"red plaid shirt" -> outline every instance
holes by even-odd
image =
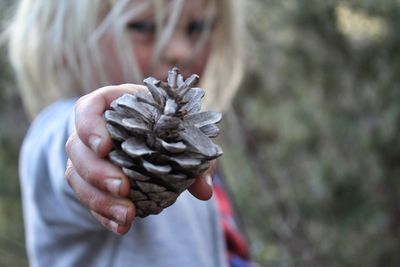
[[[214,192],[217,202],[219,212],[224,235],[225,237],[227,252],[227,256],[231,267],[246,267],[250,266],[249,253],[247,245],[245,240],[243,236],[240,232],[236,220],[233,208],[228,195],[224,187],[223,181],[217,173],[214,177],[213,184]]]

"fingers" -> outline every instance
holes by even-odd
[[[120,225],[117,223],[104,217],[97,213],[93,211],[91,211],[91,212],[96,219],[105,227],[113,232],[117,234],[122,235],[128,232],[131,226],[131,224]]]
[[[95,153],[101,157],[105,157],[112,147],[112,141],[107,131],[105,122],[103,116],[104,111],[109,108],[112,101],[125,93],[134,93],[143,90],[147,91],[147,87],[133,84],[123,84],[123,85],[103,87],[79,99],[75,107],[75,126],[77,134],[84,144],[92,149]]]
[[[202,175],[196,178],[195,182],[188,188],[188,190],[192,195],[201,200],[208,200],[212,197],[213,193],[212,184],[212,177],[215,173],[216,169],[216,159],[211,162],[210,168]]]
[[[105,159],[99,157],[79,139],[75,131],[67,141],[66,148],[69,158],[65,175],[68,182],[71,187],[80,201],[91,210],[92,214],[108,229],[118,234],[125,234],[129,229],[132,221],[135,215],[135,209],[133,203],[127,199],[119,197],[127,197],[130,187],[129,181],[123,174],[120,168],[115,166]]]
[[[108,229],[118,234],[122,234],[127,232],[135,216],[135,208],[132,202],[127,199],[114,197],[109,194],[98,189],[87,182],[78,174],[70,161],[69,161],[67,166],[66,175],[67,181],[74,191],[80,201],[89,208],[98,220]]]
[[[112,147],[112,141],[107,131],[103,113],[110,105],[113,100],[125,93],[134,93],[140,90],[147,90],[146,87],[132,84],[126,84],[118,86],[110,86],[99,89],[79,99],[75,107],[75,131],[70,137],[67,142],[66,147],[69,159],[65,175],[68,182],[74,191],[79,200],[90,209],[93,215],[108,229],[118,234],[123,234],[127,232],[135,215],[135,208],[133,203],[125,198],[128,194],[130,187],[129,181],[123,173],[120,168],[115,166],[103,158],[108,154]]]
[[[66,147],[67,153],[75,170],[80,176],[83,179],[88,183],[102,191],[108,192],[117,197],[124,197],[128,195],[130,185],[127,177],[122,172],[120,168],[114,165],[106,159],[100,158],[77,137],[76,133],[73,133],[67,142]]]

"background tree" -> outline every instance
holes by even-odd
[[[272,1],[259,1],[254,20],[250,22],[250,31],[257,43],[249,54],[256,55],[255,63],[235,103],[233,117],[227,120],[225,133],[230,137],[230,143],[225,145],[236,153],[229,153],[226,149],[225,160],[233,175],[229,175],[233,190],[241,196],[238,202],[253,245],[253,252],[263,265],[269,266],[399,266],[400,228],[400,183],[399,179],[400,147],[399,33],[397,29],[400,17],[399,1],[319,1],[315,0],[291,1]],[[239,162],[248,162],[248,169],[244,170]],[[256,176],[256,182],[248,182]]]

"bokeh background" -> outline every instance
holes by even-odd
[[[223,133],[218,140],[223,146],[225,153],[221,160],[244,227],[251,245],[252,255],[261,266],[288,267],[310,266],[339,267],[400,266],[400,30],[400,1],[396,0],[251,0],[252,5],[246,12],[249,37],[246,41],[249,67],[246,77],[233,106],[222,123]],[[0,49],[0,266],[18,267],[27,265],[24,244],[22,213],[20,204],[17,166],[19,145],[28,126],[6,57],[6,51],[3,45]],[[5,27],[15,1],[0,0],[1,28]]]

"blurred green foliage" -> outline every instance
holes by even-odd
[[[397,28],[400,23],[400,1],[389,0],[375,1],[319,1],[315,0],[279,1],[259,1],[248,30],[256,43],[249,52],[250,57],[255,55],[253,66],[236,100],[233,110],[225,122],[230,142],[225,141],[225,162],[229,166],[232,188],[239,197],[238,202],[244,222],[248,230],[255,258],[264,266],[400,266],[400,125],[400,33]],[[249,165],[245,171],[239,162]]]
[[[15,267],[19,267],[28,266],[25,249],[21,202],[19,195],[18,170],[18,151],[22,138],[27,126],[27,121],[24,115],[18,93],[12,80],[12,74],[6,58],[6,50],[4,46],[0,45],[0,266]],[[0,4],[0,18],[4,18],[8,16],[12,1],[8,0],[3,0]],[[6,27],[3,22],[0,27],[0,33]]]
[[[225,153],[221,160],[225,163],[225,170],[251,244],[253,257],[263,266],[322,266],[326,267],[347,266],[400,266],[400,146],[399,132],[400,124],[400,33],[397,29],[400,24],[400,0],[326,0],[260,0],[251,2],[254,6],[249,14],[249,69],[248,74],[231,111],[225,116],[223,136],[219,140],[223,145]],[[0,266],[26,266],[17,170],[18,149],[27,124],[5,57],[5,51],[2,47],[0,58]],[[1,17],[6,9],[0,8]]]

